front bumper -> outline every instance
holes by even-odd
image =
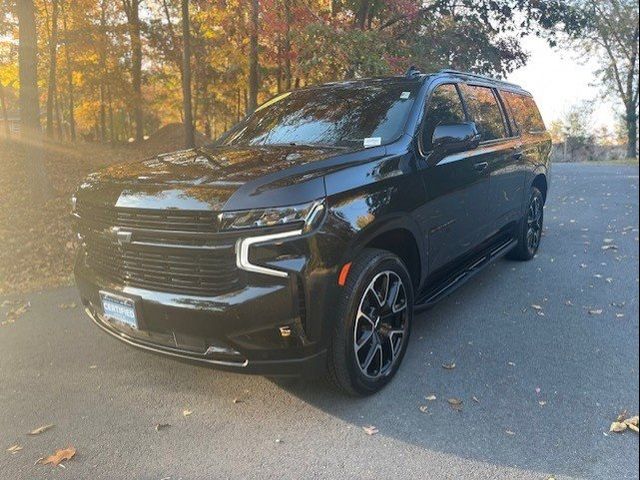
[[[299,295],[303,295],[295,278],[278,279],[248,284],[240,290],[216,297],[201,297],[145,290],[111,283],[97,276],[84,264],[82,251],[75,265],[75,276],[81,299],[89,316],[100,329],[123,342],[148,351],[229,371],[259,375],[313,376],[324,370],[326,352],[319,342],[310,340],[306,329],[305,318],[301,317]],[[110,321],[104,317],[100,295],[101,290],[135,300],[140,329],[135,330]],[[280,327],[287,327],[289,334],[283,337]]]

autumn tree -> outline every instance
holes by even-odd
[[[58,37],[58,26],[59,6],[60,0],[51,0],[51,4],[49,38],[49,66],[48,87],[46,109],[46,132],[48,137],[52,138],[54,134],[54,105],[56,98],[57,91],[56,87],[57,77],[57,59]]]
[[[260,4],[259,0],[251,0],[250,19],[251,17],[249,39],[250,48],[249,55],[249,88],[247,109],[247,113],[252,113],[258,105],[258,93],[260,85],[259,70],[258,46],[259,30],[260,26],[259,22],[260,10]]]
[[[131,46],[131,70],[133,94],[133,107],[135,122],[135,139],[139,142],[143,140],[144,134],[143,100],[142,91],[142,42],[140,12],[140,6],[141,0],[122,0],[123,7],[126,14]]]
[[[170,122],[184,123],[186,144],[191,145],[189,130],[193,128],[214,138],[276,93],[321,82],[404,72],[408,65],[416,64],[426,72],[448,67],[502,76],[527,61],[518,39],[521,31],[553,30],[567,19],[561,2],[525,0],[336,0],[215,0],[36,0],[37,40],[41,48],[40,84],[46,91],[47,132],[57,132],[58,140],[82,137],[85,141],[122,142],[132,137],[141,142],[145,132]],[[13,4],[14,0],[0,0],[0,4]]]
[[[21,124],[23,137],[29,139],[33,134],[38,135],[41,129],[38,84],[38,53],[36,19],[34,0],[17,0],[17,14],[19,29],[19,59],[20,107]]]
[[[605,88],[605,95],[615,98],[623,109],[626,129],[627,157],[632,158],[637,157],[639,95],[638,91],[639,53],[639,4],[637,0],[591,0],[578,2],[575,7],[580,9],[586,20],[584,29],[577,35],[573,33],[573,44],[577,50],[587,58],[596,58],[600,64],[597,74]]]
[[[183,102],[185,133],[185,145],[188,149],[195,147],[191,91],[191,42],[190,25],[189,0],[181,0],[182,12],[183,53],[182,80]]]

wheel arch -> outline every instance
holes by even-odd
[[[419,288],[426,275],[426,243],[419,227],[410,219],[406,217],[398,217],[359,232],[355,238],[347,255],[352,259],[357,257],[360,252],[367,248],[375,248],[389,251],[401,258],[410,274],[415,290]]]
[[[545,173],[538,173],[534,178],[532,182],[531,186],[539,189],[543,196],[543,202],[546,203],[548,190],[548,186],[547,177]]]

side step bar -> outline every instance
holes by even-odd
[[[512,239],[494,247],[476,259],[470,262],[460,270],[449,277],[443,282],[435,286],[428,289],[417,297],[414,308],[416,312],[424,310],[429,308],[439,301],[448,296],[474,276],[495,261],[501,258],[517,245],[517,241]]]

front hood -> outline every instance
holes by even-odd
[[[322,175],[344,163],[362,157],[358,152],[346,152],[342,149],[298,146],[271,146],[267,147],[208,147],[165,154],[143,161],[115,164],[89,176],[78,192],[78,199],[130,208],[206,210],[224,210],[287,205],[305,202],[323,197],[325,193]]]

